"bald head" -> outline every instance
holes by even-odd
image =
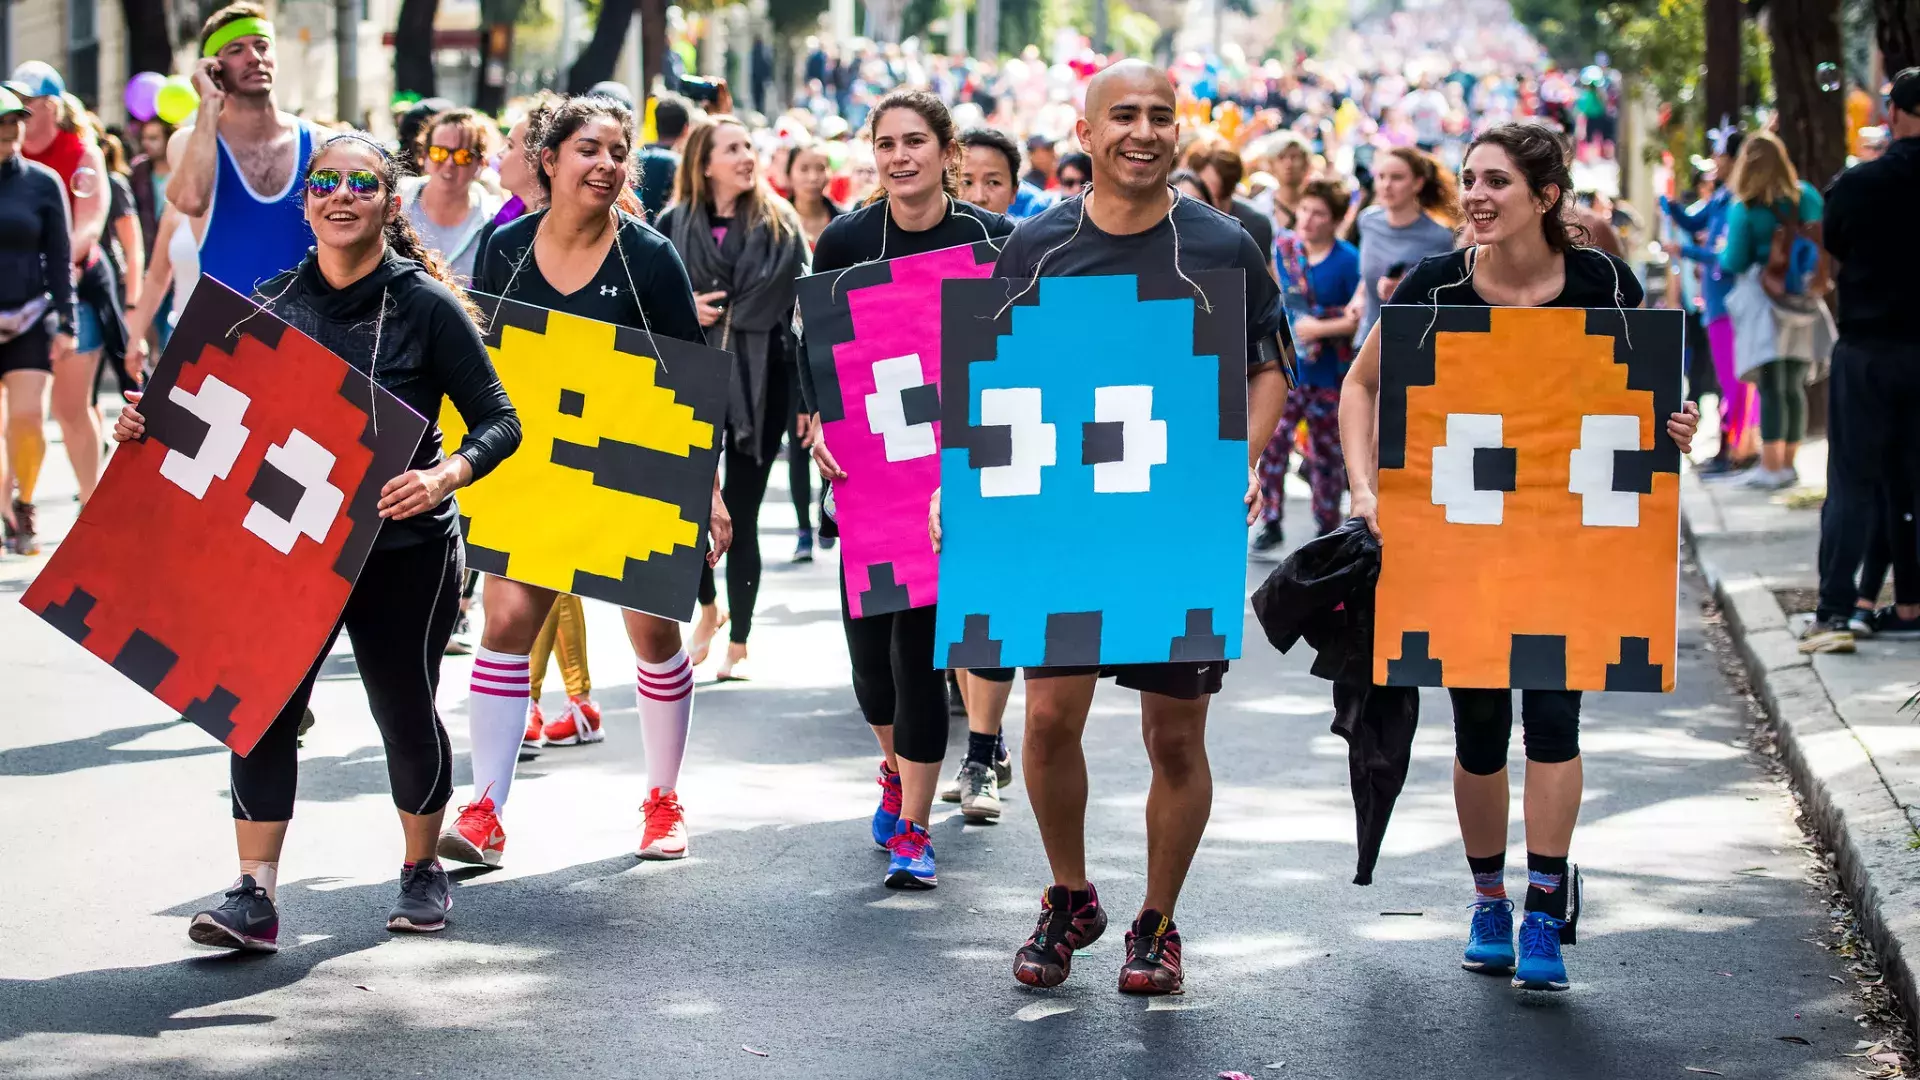
[[[1092,156],[1094,190],[1147,201],[1164,199],[1166,179],[1171,171],[1179,133],[1174,90],[1165,71],[1145,61],[1130,59],[1113,64],[1096,74],[1088,85],[1083,116],[1076,129],[1084,149]]]
[[[1170,78],[1164,70],[1144,60],[1125,59],[1108,66],[1095,74],[1088,84],[1085,101],[1085,112],[1089,119],[1096,119],[1107,111],[1113,101],[1137,94],[1144,94],[1163,99],[1170,105],[1176,102]]]

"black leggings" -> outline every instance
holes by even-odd
[[[295,693],[248,756],[231,756],[232,815],[240,820],[278,822],[292,818],[297,780],[297,731],[315,682],[342,624],[347,629],[373,717],[382,735],[394,804],[409,814],[431,814],[445,807],[453,791],[451,746],[435,704],[441,659],[457,616],[465,553],[458,536],[445,540],[371,552],[328,643]]]
[[[788,387],[791,404],[786,432],[788,475],[790,494],[800,530],[812,530],[812,509],[811,459],[810,452],[794,434],[795,425],[804,408],[798,386],[797,366],[789,366],[790,378]]]
[[[1513,691],[1501,689],[1451,689],[1456,735],[1456,756],[1466,772],[1475,775],[1493,775],[1506,767],[1512,723]],[[1529,762],[1556,763],[1569,761],[1579,755],[1578,734],[1581,691],[1524,690],[1520,692],[1525,755]]]
[[[851,664],[854,692],[863,714],[871,727],[894,727],[894,754],[907,761],[936,765],[944,760],[949,734],[949,712],[945,672],[933,666],[935,609],[934,605],[854,619],[848,610],[844,576],[841,580],[842,616]]]
[[[784,428],[770,423],[757,432],[761,460],[734,447],[731,437],[726,437],[721,495],[733,525],[732,542],[725,556],[731,643],[743,645],[748,641],[763,568],[758,535],[758,517]],[[783,379],[772,379],[769,384],[765,415],[769,417],[786,417],[789,411]],[[712,567],[703,567],[698,593],[699,604],[711,605],[718,599]]]

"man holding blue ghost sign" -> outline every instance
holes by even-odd
[[[1132,59],[1108,67],[1091,81],[1076,135],[1093,160],[1092,187],[1020,224],[997,260],[994,280],[945,282],[942,297],[942,479],[953,550],[943,555],[935,662],[958,667],[1028,666],[1024,771],[1053,874],[1034,933],[1015,955],[1014,976],[1025,985],[1051,988],[1067,978],[1073,954],[1099,938],[1108,920],[1085,873],[1086,766],[1080,745],[1097,680],[1105,674],[1141,693],[1143,733],[1154,775],[1148,801],[1148,888],[1130,932],[1118,987],[1125,993],[1166,994],[1182,989],[1181,944],[1171,914],[1211,808],[1211,780],[1203,742],[1208,704],[1239,644],[1244,603],[1244,526],[1260,508],[1250,465],[1279,422],[1293,349],[1281,298],[1263,253],[1238,222],[1168,187],[1180,134],[1167,73]],[[1142,534],[1175,535],[1163,567],[1099,563],[1080,539],[1110,533],[1121,521]],[[936,492],[929,529],[941,541],[943,496]]]

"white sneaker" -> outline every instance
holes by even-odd
[[[960,801],[963,816],[970,822],[988,822],[997,821],[1001,814],[1002,808],[996,777],[991,767],[970,761],[962,763],[961,772],[963,789]]]

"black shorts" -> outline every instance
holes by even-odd
[[[1207,661],[1113,665],[1094,667],[1051,667],[1022,669],[1028,680],[1058,677],[1096,675],[1102,678],[1113,677],[1121,688],[1183,700],[1195,700],[1221,691],[1227,661]]]
[[[11,340],[0,344],[0,375],[17,370],[29,370],[51,372],[51,336],[47,328],[47,324],[44,320]]]

